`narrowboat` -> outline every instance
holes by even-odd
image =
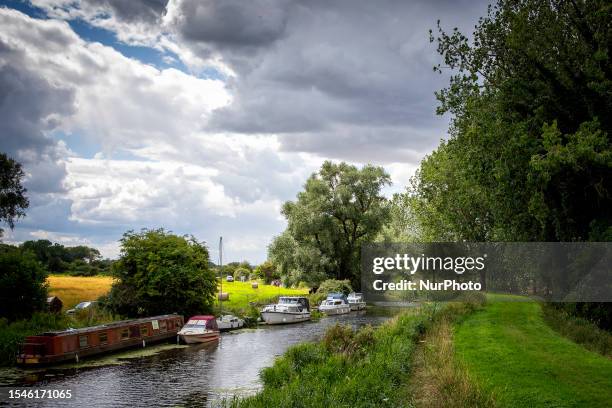
[[[183,325],[183,317],[175,314],[112,322],[108,324],[76,329],[46,332],[35,336],[28,336],[20,346],[17,363],[21,365],[39,365],[73,361],[77,362],[83,358],[137,346],[144,347],[148,344],[174,338]]]
[[[220,333],[215,317],[210,315],[203,315],[201,316],[192,316],[184,326],[178,333],[181,339],[188,344],[213,342],[214,341],[219,341]]]
[[[269,325],[295,323],[311,320],[310,306],[307,297],[291,296],[280,296],[277,304],[268,305],[263,308],[261,312],[262,317],[265,323]]]

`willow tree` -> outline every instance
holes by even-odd
[[[318,172],[311,175],[305,184],[304,190],[297,195],[297,200],[284,203],[282,211],[288,222],[287,230],[270,245],[270,257],[280,266],[283,273],[293,273],[295,278],[313,284],[317,284],[326,279],[350,279],[354,287],[360,287],[360,253],[362,244],[373,240],[380,231],[389,214],[386,200],[381,193],[382,188],[390,183],[390,177],[382,167],[367,165],[360,169],[344,162],[337,164],[326,161]]]

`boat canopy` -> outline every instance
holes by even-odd
[[[215,317],[211,315],[197,315],[189,318],[187,325],[204,326],[208,329],[217,330],[218,328],[217,322]]]
[[[327,300],[335,299],[339,299],[346,300],[346,295],[345,295],[342,293],[328,293],[327,298]]]
[[[310,307],[308,298],[300,296],[283,296],[279,297],[279,304],[293,304],[300,305],[308,311],[310,310]]]

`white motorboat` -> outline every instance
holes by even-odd
[[[208,315],[203,316],[195,316],[191,317],[178,333],[178,334],[183,341],[188,344],[213,342],[219,340],[220,334],[215,317]]]
[[[350,306],[351,311],[356,311],[364,309],[366,307],[366,303],[364,300],[363,294],[361,293],[356,293],[354,292],[349,294],[347,300]]]
[[[220,331],[227,331],[242,328],[244,325],[244,320],[237,317],[233,315],[223,315],[216,319],[218,327]]]
[[[296,323],[310,320],[311,316],[309,302],[306,297],[290,296],[284,296],[279,298],[278,304],[266,305],[261,312],[262,317],[265,323],[270,325],[277,324],[283,324]]]
[[[323,313],[330,315],[335,315],[346,314],[350,312],[352,307],[347,303],[345,299],[332,298],[328,298],[321,303],[318,310]]]

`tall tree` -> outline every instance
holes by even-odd
[[[612,127],[612,74],[610,48],[612,41],[612,6],[609,1],[551,0],[500,0],[479,22],[471,40],[456,29],[449,34],[441,29],[434,40],[444,61],[436,70],[449,69],[453,71],[449,87],[436,94],[440,102],[439,112],[452,114],[451,138],[424,160],[413,182],[412,194],[417,197],[416,210],[425,231],[437,239],[555,241],[612,240],[612,152],[610,138]]]
[[[112,266],[113,274],[117,280],[113,285],[109,297],[109,305],[117,313],[131,316],[160,314],[177,312],[186,316],[211,311],[216,291],[217,281],[214,273],[209,266],[209,257],[207,248],[194,239],[174,235],[161,229],[158,230],[144,230],[138,233],[128,231],[121,240],[121,256]]]
[[[345,163],[336,164],[326,161],[318,172],[312,175],[307,181],[303,191],[299,193],[295,202],[285,202],[282,211],[288,222],[287,232],[276,239],[281,241],[272,244],[271,259],[278,259],[285,252],[290,259],[281,259],[281,264],[291,265],[301,273],[302,280],[311,283],[318,283],[326,278],[343,279],[350,279],[355,287],[359,287],[360,267],[360,248],[362,243],[370,241],[378,234],[389,214],[386,200],[381,194],[381,189],[390,182],[390,176],[380,167],[366,165],[361,169]],[[291,243],[295,243],[295,251],[275,251],[277,247],[286,249]]]
[[[24,174],[21,164],[9,157],[4,153],[0,153],[0,221],[5,222],[12,230],[17,219],[25,216],[25,209],[29,206],[29,202],[25,194],[28,191],[21,185]],[[4,229],[0,228],[0,238],[2,235]]]

